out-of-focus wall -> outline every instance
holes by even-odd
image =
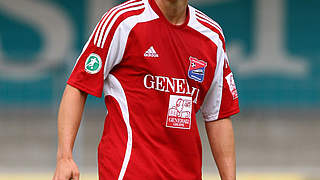
[[[320,48],[319,41],[320,23],[317,23],[320,16],[320,2],[315,0],[192,0],[192,4],[209,15],[215,20],[220,23],[224,30],[227,42],[229,57],[235,76],[240,96],[241,107],[284,107],[298,108],[320,106],[320,100]],[[66,1],[60,0],[36,1],[0,0],[0,106],[21,107],[29,106],[36,107],[51,107],[56,105],[66,80],[73,67],[75,61],[95,24],[105,11],[121,1],[101,0],[70,0]]]

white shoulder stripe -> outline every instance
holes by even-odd
[[[213,24],[220,30],[222,30],[222,29],[218,23],[217,23],[213,20],[207,16],[200,13],[197,14],[197,15],[204,19],[205,19]]]
[[[117,14],[112,20],[106,31],[105,35],[104,33],[102,44],[100,44],[101,42],[100,40],[102,39],[99,39],[103,37],[101,36],[99,37],[98,46],[101,46],[99,47],[104,48],[105,43],[109,33],[114,24],[119,17],[123,14],[127,12],[132,11],[144,9],[144,4],[141,4],[141,6],[134,7],[126,9]]]
[[[99,37],[100,42],[103,35],[101,34],[104,32],[105,28],[112,17],[117,13],[123,9],[129,7],[130,5],[134,5],[140,2],[134,2],[137,0],[132,0],[130,1],[129,1],[116,7],[111,11],[110,10],[110,14],[104,18],[103,22],[100,27],[101,29],[102,27],[102,29],[97,37]]]
[[[198,13],[196,13],[197,10],[191,6],[190,7],[191,17],[188,26],[195,30],[199,32],[203,35],[207,37],[219,48],[223,48],[223,43],[219,37],[219,35],[218,33],[213,31],[200,22],[201,21],[197,16]]]
[[[106,21],[105,21],[107,17],[108,17],[116,10],[130,3],[136,1],[134,0],[129,0],[131,1],[127,1],[127,2],[120,5],[116,6],[111,9],[105,14],[101,20],[101,21],[95,35],[94,42],[95,46],[97,43],[97,42],[99,35],[101,31],[100,31],[102,26],[103,26]]]
[[[196,12],[197,14],[198,15],[206,19],[216,25],[218,29],[219,28],[222,32],[222,29],[220,25],[215,21],[208,16],[202,12],[197,10]]]
[[[113,16],[114,16],[115,13],[118,12],[119,9],[127,6],[136,0],[131,0],[125,3],[115,7],[108,11],[107,15],[105,16],[104,17],[101,21],[101,23],[97,32],[98,32],[95,37],[95,41],[94,42],[96,46],[97,42],[97,41],[99,37],[104,31],[105,30],[101,28],[105,26],[104,25],[108,24],[109,19]]]
[[[98,47],[104,47],[100,45],[103,37],[109,33],[107,30],[105,34],[104,32],[107,27],[108,24],[110,25],[108,27],[110,28],[112,27],[114,23],[109,23],[110,21],[115,22],[116,20],[119,16],[119,14],[123,14],[124,10],[126,13],[130,9],[135,10],[131,8],[128,7],[139,5],[143,5],[143,3],[139,2],[134,2],[136,3],[131,3],[124,6],[112,12],[107,18],[103,24],[102,28],[99,34],[99,38],[97,44]],[[115,17],[113,16],[116,15]],[[129,9],[126,9],[127,8]]]
[[[209,21],[209,20],[202,17],[200,17],[196,18],[207,23],[215,28],[220,32],[223,37],[224,38],[225,38],[223,32],[220,27],[221,26],[219,26],[215,24],[211,21]],[[197,15],[199,15],[198,13]]]
[[[110,11],[113,11],[111,10],[108,12],[106,13],[100,21],[100,24],[97,25],[99,25],[95,31],[94,44],[95,46],[98,38],[98,36],[100,32],[101,26],[103,23],[105,18],[109,15]]]

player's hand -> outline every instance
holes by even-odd
[[[61,159],[57,160],[56,170],[54,176],[53,175],[53,180],[79,180],[79,178],[80,174],[77,166],[75,162],[71,158],[69,159]]]

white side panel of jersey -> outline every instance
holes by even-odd
[[[129,162],[131,154],[132,148],[132,129],[130,124],[129,115],[128,105],[125,93],[120,83],[116,77],[111,74],[109,74],[108,79],[104,82],[105,92],[105,96],[109,95],[115,98],[118,103],[120,107],[127,130],[128,136],[126,150],[125,155],[119,177],[120,178],[117,179],[122,180]]]
[[[221,103],[222,98],[223,82],[223,76],[224,54],[223,43],[220,39],[218,34],[210,29],[201,24],[196,18],[196,9],[190,6],[189,5],[190,15],[190,20],[188,26],[199,32],[210,39],[217,47],[217,63],[213,80],[209,90],[206,95],[204,102],[201,108],[201,111],[206,122],[207,121],[211,121],[216,120],[218,119]]]
[[[128,104],[125,93],[120,83],[116,77],[109,73],[115,65],[119,64],[123,57],[127,43],[128,38],[131,31],[138,23],[148,22],[153,20],[159,18],[159,17],[152,9],[148,3],[148,0],[143,0],[145,8],[144,12],[142,14],[130,17],[121,22],[114,35],[109,49],[104,70],[104,80],[105,78],[104,87],[104,92],[105,96],[110,95],[114,97],[118,102],[120,106],[127,129],[128,137],[126,150],[125,155],[119,176],[117,180],[122,180],[125,174],[131,155],[133,138],[132,135],[132,129],[130,125],[129,113]]]

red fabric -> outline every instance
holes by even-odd
[[[199,17],[200,23],[201,23],[208,28],[219,35],[219,37],[223,44],[223,48],[225,52],[226,50],[226,48],[225,39],[223,35],[224,34],[222,34],[220,29],[213,26],[204,21],[203,22],[203,18],[197,15],[198,19]]]
[[[124,124],[122,113],[118,103],[113,97],[109,96],[104,99],[107,105],[109,115],[106,117],[103,134],[98,148],[98,156],[99,172],[99,176],[101,180],[110,179],[118,179],[118,178],[124,157],[126,149],[127,141],[127,131],[125,123]]]
[[[230,117],[240,112],[239,105],[239,99],[234,97],[233,96],[229,84],[227,83],[226,76],[230,75],[230,73],[232,73],[229,65],[226,59],[224,64],[223,83],[223,88],[222,97],[219,115],[218,119],[222,119]],[[233,92],[236,93],[237,96],[237,92]]]
[[[120,23],[125,19],[129,17],[134,15],[141,14],[144,10],[138,10],[136,11],[130,11],[122,15],[117,19],[115,24],[111,28],[109,34],[107,34],[107,38],[105,44],[103,47],[104,48],[98,47],[94,44],[94,37],[97,33],[102,34],[102,28],[101,27],[100,32],[97,28],[93,34],[93,38],[89,39],[89,43],[87,48],[83,52],[78,59],[78,61],[75,66],[73,71],[69,78],[67,84],[68,84],[96,97],[101,97],[103,89],[104,77],[104,68],[108,54],[111,42],[113,40],[113,36]],[[88,57],[92,52],[100,56],[102,60],[102,68],[98,73],[94,74],[90,74],[85,71],[85,63]],[[108,27],[110,24],[108,22],[103,34],[105,34]],[[123,9],[123,10],[133,7],[137,7],[137,5],[133,5]],[[102,19],[98,24],[98,25],[106,23]],[[139,1],[138,0],[131,3],[130,4],[134,3]],[[111,17],[113,17],[117,14],[115,12],[115,15]],[[123,43],[122,41],[117,43]],[[113,63],[112,61],[107,63]]]
[[[217,61],[217,45],[208,38],[188,25],[190,16],[183,25],[177,26],[170,24],[164,17],[154,1],[149,0],[154,12],[158,14],[159,18],[151,21],[140,22],[131,29],[127,41],[118,43],[126,45],[121,63],[112,68],[110,72],[119,82],[124,92],[129,113],[129,120],[132,131],[132,149],[128,165],[123,179],[133,180],[148,179],[152,180],[167,179],[200,180],[202,175],[201,169],[202,165],[202,154],[201,143],[196,122],[196,114],[202,105],[214,78]],[[101,180],[118,179],[127,147],[128,134],[120,104],[115,97],[109,95],[104,98],[108,111],[105,122],[103,135],[98,150],[99,176]],[[97,74],[89,74],[83,69],[87,57],[92,53],[100,54],[104,64],[113,62],[105,62],[110,44],[116,31],[124,20],[142,13],[149,9],[134,11],[130,11],[124,14],[117,19],[109,34],[104,49],[97,48],[91,40],[88,46],[80,57],[68,82],[67,83],[95,96],[101,96],[105,76],[109,76],[103,69]],[[172,96],[188,97],[184,99],[192,99],[192,107],[190,118],[187,111],[178,111],[182,114],[191,120],[190,128],[183,129],[167,127],[166,124]],[[225,68],[224,73],[224,80],[221,106],[219,118],[231,115],[238,111],[238,102],[233,97],[225,77],[231,73],[230,68]],[[189,77],[189,71],[204,68],[203,81],[198,81]],[[189,68],[193,65],[189,58],[203,62],[197,67]],[[122,31],[130,26],[126,24],[122,25]],[[178,102],[175,108],[182,108]],[[222,34],[218,32],[219,36],[224,41]],[[210,25],[203,22],[204,27]],[[219,29],[211,29],[216,33]],[[151,51],[145,56],[149,50]]]
[[[230,90],[230,88],[227,82],[226,77],[228,75],[232,72],[229,65],[229,63],[225,58],[223,73],[223,88],[221,104],[220,108],[219,113],[218,119],[222,119],[230,117],[240,112],[239,105],[239,100],[238,98],[234,98]],[[223,48],[226,53],[226,48],[225,39],[221,31],[220,27],[215,27],[205,22],[205,21],[201,21],[201,19],[203,20],[203,18],[199,16],[197,16],[202,24],[210,29],[219,35],[219,37],[223,44]],[[196,11],[200,14],[202,12]]]

